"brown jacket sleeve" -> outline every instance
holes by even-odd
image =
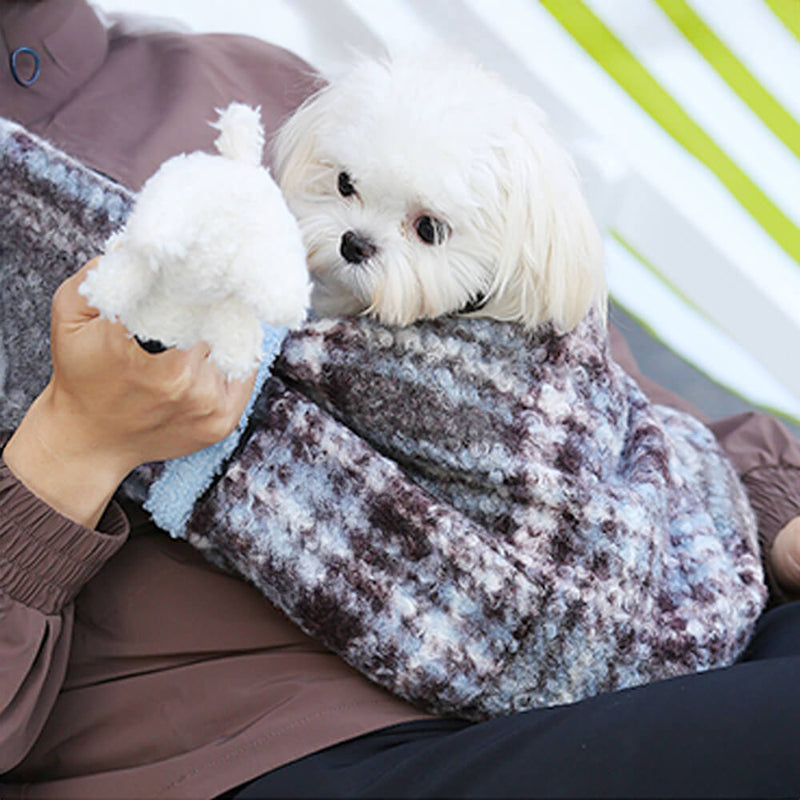
[[[56,699],[65,675],[71,641],[74,598],[80,589],[122,545],[128,534],[128,522],[117,504],[111,504],[95,531],[88,529],[62,516],[30,492],[0,460],[0,775],[20,762],[39,735]],[[7,437],[3,437],[0,446],[4,445]]]
[[[768,555],[778,533],[789,521],[800,515],[800,442],[773,416],[758,412],[749,412],[710,423],[709,426],[739,472],[758,520],[760,545],[772,601],[779,602],[789,599],[775,579]]]

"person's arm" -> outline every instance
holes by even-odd
[[[120,326],[101,319],[76,290],[92,262],[60,287],[54,299],[51,326],[52,378],[5,446],[0,467],[0,772],[8,771],[22,760],[43,728],[60,689],[68,663],[72,626],[73,600],[83,586],[123,544],[129,530],[123,513],[110,499],[123,478],[140,463],[180,456],[216,442],[230,432],[239,420],[252,388],[252,381],[227,382],[210,363],[206,346],[152,356],[140,348]]]
[[[762,412],[748,412],[710,423],[709,426],[741,476],[759,523],[759,539],[773,601],[783,601],[797,597],[800,592],[800,443],[781,422],[772,416]]]
[[[0,774],[20,761],[40,732],[55,701],[67,667],[72,626],[72,600],[80,589],[122,545],[128,533],[127,521],[117,505],[111,505],[94,531],[64,516],[46,504],[18,479],[4,462],[0,459]]]

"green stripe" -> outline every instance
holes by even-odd
[[[800,419],[783,409],[768,404],[758,403],[751,397],[723,382],[715,376],[703,369],[687,355],[673,347],[663,339],[647,320],[641,316],[632,308],[616,297],[612,296],[613,302],[627,314],[650,336],[663,347],[675,355],[675,357],[688,364],[710,382],[749,406],[755,408],[760,409],[787,422],[798,431],[797,435],[800,435]],[[698,407],[698,400],[692,397],[680,395],[686,400]],[[613,314],[610,320],[625,332],[621,325],[613,319]]]
[[[651,274],[687,307],[711,324],[718,327],[715,321],[698,305],[675,284],[671,281],[660,271],[639,251],[630,244],[616,229],[610,231],[610,235],[647,271]]]
[[[747,395],[723,382],[711,373],[703,369],[688,355],[674,348],[665,342],[649,321],[611,292],[611,299],[629,315],[656,341],[683,361],[688,363],[698,372],[710,381],[749,405],[762,409],[785,420],[795,426],[800,426],[800,419],[780,408],[758,403]],[[611,230],[610,234],[640,265],[688,307],[718,330],[718,325],[699,307],[657,269],[616,230]]]
[[[766,2],[773,12],[796,38],[800,40],[800,0],[766,0]]]
[[[764,193],[749,177],[683,109],[679,104],[636,59],[625,46],[581,0],[539,0],[542,4],[569,33],[643,109],[690,153],[709,168],[731,193],[777,243],[796,261],[800,264],[800,230]]]
[[[685,0],[654,0],[711,66],[743,101],[756,113],[766,126],[792,150],[800,158],[800,125],[760,83],[738,59],[735,55]],[[796,0],[795,8],[800,9],[800,0]]]

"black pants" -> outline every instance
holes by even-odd
[[[235,798],[318,797],[634,797],[800,797],[800,603],[789,604],[765,614],[744,660],[732,667],[601,696],[569,706],[532,711],[477,724],[435,720],[403,724],[369,734],[309,756],[271,772],[234,794]]]

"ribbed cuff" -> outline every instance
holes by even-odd
[[[58,613],[120,548],[126,540],[129,530],[128,522],[120,507],[112,502],[99,522],[97,530],[92,530],[63,516],[35,495],[13,475],[4,462],[0,459],[0,587],[12,599],[48,614]],[[1,448],[6,441],[0,441]]]

